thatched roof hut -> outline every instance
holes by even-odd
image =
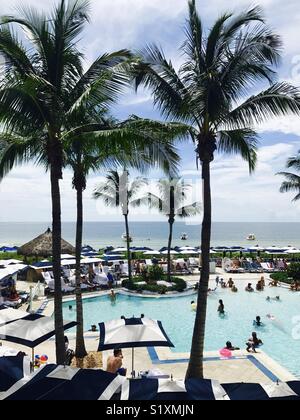
[[[24,245],[18,249],[18,253],[25,256],[48,257],[52,257],[52,232],[49,228],[45,233],[39,236],[28,243]],[[69,243],[62,239],[61,242],[62,253],[75,254],[75,248]]]

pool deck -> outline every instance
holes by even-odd
[[[206,352],[204,362],[204,373],[206,378],[217,380],[222,383],[257,383],[268,384],[276,382],[278,380],[284,382],[296,380],[295,377],[264,353],[260,351],[256,354],[250,354],[245,351],[236,351],[233,358],[227,359],[221,358],[218,352]],[[135,350],[135,363],[134,368],[136,372],[152,370],[159,370],[164,374],[172,376],[175,379],[184,379],[187,368],[189,353],[173,353],[169,349],[155,348],[139,348]],[[54,338],[37,347],[34,354],[47,354],[49,358],[49,363],[55,363],[55,353]],[[86,333],[86,345],[87,351],[94,351],[97,349],[99,340],[98,335],[94,333]],[[130,375],[131,368],[132,354],[131,349],[123,349],[124,361],[124,367],[128,367],[128,375]],[[30,355],[28,348],[12,343],[8,343],[4,342],[3,344],[8,347],[23,351]],[[70,348],[75,348],[75,339],[74,335],[68,334]],[[107,357],[113,352],[107,351],[103,353],[103,366],[105,370]]]
[[[248,353],[245,351],[236,351],[231,359],[225,359],[220,356],[219,352],[205,352],[204,371],[206,378],[218,380],[222,383],[242,382],[247,383],[262,383],[267,384],[278,380],[285,382],[297,379],[270,357],[260,350],[257,354]],[[176,353],[167,348],[152,349],[140,348],[135,350],[135,372],[154,370],[160,370],[163,374],[172,375],[174,379],[184,379],[188,363],[189,353]],[[225,274],[222,270],[218,269],[216,274],[210,276],[211,283],[209,287],[214,288],[216,275],[223,277],[227,281],[231,276],[238,288],[244,288],[246,283],[252,282],[254,286],[263,274]],[[55,351],[54,338],[35,348],[35,354],[47,354],[49,358],[49,363],[55,363]],[[50,299],[40,299],[34,302],[33,310],[43,309],[39,312],[47,316],[52,316],[54,309],[54,302]],[[98,346],[98,333],[85,333],[87,351],[95,351]],[[124,366],[128,368],[128,374],[130,374],[131,367],[132,353],[130,349],[124,349]],[[16,344],[2,342],[5,346],[18,349],[27,352],[29,355],[28,349]],[[109,291],[103,292],[84,294],[83,297],[88,298],[110,294]],[[182,276],[191,284],[195,283],[199,280],[199,276]],[[75,348],[75,338],[73,334],[68,334],[70,344],[70,348]],[[106,365],[106,359],[112,352],[104,352],[103,357],[104,369]],[[74,301],[75,296],[65,296],[64,301]],[[265,276],[266,283],[268,286],[269,277],[266,273]],[[25,285],[21,283],[20,288]]]

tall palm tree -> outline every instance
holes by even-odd
[[[20,16],[3,16],[0,21],[0,52],[5,60],[5,70],[0,82],[0,119],[2,136],[13,137],[15,141],[6,149],[0,172],[0,179],[17,163],[35,159],[49,168],[51,187],[53,238],[53,268],[55,283],[55,319],[56,341],[56,359],[58,364],[64,364],[65,360],[61,281],[61,215],[60,182],[62,178],[65,159],[63,148],[66,120],[81,107],[90,104],[96,106],[99,101],[109,104],[113,102],[127,80],[121,68],[123,64],[130,56],[129,52],[124,50],[110,54],[104,54],[95,61],[85,73],[83,69],[83,56],[76,47],[78,39],[89,19],[89,2],[85,0],[61,0],[49,16],[29,7],[20,7]],[[17,36],[14,25],[22,28],[27,39],[24,45]],[[83,128],[86,134],[96,128],[87,126]]]
[[[130,247],[131,240],[130,235],[129,222],[128,218],[130,205],[131,203],[142,188],[147,184],[147,180],[140,177],[131,182],[129,180],[129,172],[125,169],[122,174],[117,173],[119,171],[111,170],[106,177],[106,181],[98,185],[94,193],[94,198],[103,200],[106,206],[120,208],[125,220],[127,249],[128,267],[128,274],[129,282],[132,282],[131,252]]]
[[[85,109],[80,109],[76,117],[76,123],[97,125],[97,133],[91,133],[86,137],[77,130],[73,132],[71,128],[75,125],[75,121],[69,121],[69,129],[70,137],[65,146],[66,164],[73,169],[73,186],[76,191],[77,201],[76,246],[76,308],[77,322],[76,347],[75,353],[78,358],[82,358],[87,354],[84,340],[82,295],[81,290],[81,255],[83,232],[83,193],[86,188],[88,175],[92,172],[113,167],[123,166],[132,167],[143,172],[150,166],[158,166],[165,170],[176,172],[178,163],[180,159],[171,140],[173,135],[177,136],[178,132],[176,128],[150,121],[132,117],[121,124],[109,116],[106,108],[101,110],[98,106],[95,110],[89,109],[87,113]],[[152,138],[148,135],[148,130],[152,132]],[[128,226],[128,219],[126,225]]]
[[[171,253],[173,237],[173,229],[176,218],[185,218],[192,217],[200,213],[201,209],[200,203],[196,202],[188,205],[184,204],[187,197],[187,192],[190,187],[181,180],[179,179],[169,178],[171,179],[161,179],[158,183],[159,196],[150,192],[142,198],[137,199],[132,202],[132,206],[139,206],[145,204],[149,204],[150,207],[157,209],[161,213],[168,217],[169,230],[168,245],[168,269],[167,273],[168,281],[171,282]]]
[[[210,169],[216,152],[239,154],[249,165],[250,173],[255,169],[257,142],[257,134],[254,127],[258,124],[275,117],[292,113],[300,113],[299,91],[287,83],[275,83],[276,72],[275,68],[280,59],[281,45],[280,37],[273,33],[267,26],[260,7],[255,7],[236,15],[227,13],[218,18],[208,33],[204,32],[202,23],[196,8],[195,0],[189,0],[189,18],[186,24],[185,33],[186,39],[180,51],[186,60],[178,72],[158,46],[150,45],[140,52],[140,60],[136,65],[134,75],[136,86],[143,85],[152,91],[155,103],[165,117],[188,123],[193,127],[191,131],[196,147],[196,155],[202,166],[203,194],[203,208],[204,212],[201,237],[202,257],[202,267],[196,316],[189,364],[186,377],[203,378],[203,358],[209,277],[209,259],[211,236],[211,219],[212,215]],[[270,85],[265,89],[253,95],[253,90],[265,83]]]
[[[286,180],[282,182],[282,184],[280,190],[281,193],[291,192],[295,192],[297,193],[293,200],[295,202],[300,200],[300,151],[299,151],[297,156],[292,157],[288,159],[286,167],[289,169],[293,169],[299,173],[299,176],[297,173],[287,172],[281,172],[277,174],[283,176],[287,179]]]

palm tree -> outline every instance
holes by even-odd
[[[29,7],[19,7],[21,15],[2,17],[0,29],[0,52],[5,60],[5,70],[0,82],[0,118],[2,137],[14,139],[6,149],[2,161],[0,179],[17,163],[35,160],[39,163],[43,163],[49,170],[51,187],[53,237],[53,268],[55,283],[55,308],[56,358],[58,364],[64,364],[65,360],[61,281],[61,215],[60,182],[63,176],[63,168],[65,164],[65,155],[63,150],[66,121],[83,106],[96,106],[98,102],[110,104],[116,99],[127,80],[121,67],[130,57],[129,52],[124,50],[110,54],[105,54],[98,58],[85,73],[83,69],[83,56],[76,47],[77,40],[89,19],[89,2],[84,0],[61,0],[49,17]],[[14,24],[22,28],[27,38],[26,48],[15,33]],[[95,127],[86,126],[79,129],[87,135],[90,131],[94,131]]]
[[[281,193],[291,192],[295,192],[297,193],[293,200],[295,202],[299,200],[300,200],[300,175],[294,173],[288,172],[281,172],[277,174],[283,176],[287,179],[282,183],[280,190]],[[300,173],[300,151],[299,151],[297,156],[292,157],[288,159],[286,167],[289,169],[293,169],[298,172]]]
[[[121,208],[121,210],[125,220],[127,249],[128,267],[128,274],[129,282],[132,282],[131,252],[130,247],[131,238],[130,237],[129,222],[128,218],[129,216],[129,208],[131,203],[142,188],[147,184],[147,180],[139,177],[130,183],[128,171],[125,169],[121,175],[117,171],[111,170],[106,177],[106,181],[98,185],[94,193],[94,198],[103,200],[106,206]]]
[[[77,322],[76,347],[75,355],[79,358],[83,358],[87,354],[84,339],[83,305],[82,301],[80,268],[83,231],[83,193],[86,188],[89,173],[104,169],[127,165],[144,172],[148,167],[157,165],[168,171],[176,172],[178,163],[180,159],[172,142],[172,135],[178,135],[177,128],[134,117],[122,123],[118,122],[109,116],[106,107],[101,110],[99,106],[95,109],[89,109],[87,113],[85,109],[80,109],[76,116],[76,121],[69,121],[69,139],[65,146],[66,164],[73,169],[73,186],[76,191],[77,201],[76,246],[76,308]],[[97,133],[90,133],[87,137],[78,130],[72,131],[72,126],[77,125],[80,121],[82,125],[91,124],[97,125]],[[148,131],[153,134],[151,138]],[[128,219],[126,225],[128,229]]]
[[[299,90],[285,82],[275,83],[276,72],[275,67],[279,63],[281,47],[281,39],[267,27],[261,10],[258,6],[236,15],[229,13],[222,15],[213,25],[210,31],[206,34],[196,7],[195,0],[189,0],[189,18],[186,24],[185,33],[186,39],[180,51],[186,60],[178,72],[158,46],[150,45],[140,53],[140,61],[136,63],[134,76],[136,87],[143,85],[152,91],[155,103],[165,117],[174,119],[192,125],[191,133],[196,145],[196,155],[202,166],[203,194],[203,208],[204,212],[201,237],[202,259],[202,267],[196,316],[189,364],[186,378],[203,378],[203,360],[209,276],[209,255],[210,251],[212,206],[211,200],[210,168],[217,151],[225,153],[238,154],[249,164],[250,173],[255,169],[257,142],[257,134],[254,127],[258,124],[275,117],[292,113],[300,113]],[[253,90],[257,88],[257,83],[269,83],[267,88],[253,95]]]
[[[144,197],[137,199],[132,202],[132,206],[139,206],[145,204],[149,204],[150,207],[155,208],[168,217],[169,230],[168,247],[168,269],[167,273],[168,281],[171,282],[171,254],[173,235],[173,229],[176,217],[183,218],[191,217],[197,215],[200,211],[200,203],[196,202],[189,205],[184,204],[189,186],[184,184],[182,180],[171,178],[169,179],[161,179],[158,183],[159,196],[150,192]]]

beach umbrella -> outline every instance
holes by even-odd
[[[70,254],[61,254],[61,260],[74,260],[75,258],[75,256]]]
[[[175,251],[176,250],[171,250],[170,253],[172,255],[179,255],[179,252]],[[161,254],[164,255],[168,255],[168,250],[164,250],[166,251],[162,251]]]
[[[159,251],[155,250],[151,251],[148,251],[144,252],[143,256],[144,255],[151,255],[149,256],[154,255],[161,255],[161,253]]]
[[[182,250],[180,253],[183,255],[198,255],[199,253],[199,251],[195,250]]]
[[[117,248],[112,250],[111,252],[114,253],[125,253],[127,252],[127,248],[121,247],[122,248]]]
[[[29,377],[30,373],[30,359],[23,355],[15,355],[17,356],[0,357],[0,397],[1,393],[5,392],[9,389],[16,383],[25,377]]]
[[[48,257],[52,256],[52,243],[53,239],[52,232],[49,228],[45,233],[39,236],[28,243],[22,246],[18,250],[19,255],[29,256],[44,257]],[[62,238],[61,243],[62,254],[75,254],[75,248],[70,244],[63,239]]]
[[[166,334],[160,321],[153,320],[146,318],[133,318],[128,319],[124,318],[99,324],[100,332],[100,339],[98,351],[104,351],[119,348],[121,349],[126,348],[132,348],[132,372],[134,372],[134,348],[147,347],[174,347],[174,346]]]
[[[179,400],[197,401],[204,400],[284,400],[300,400],[300,382],[296,381],[286,383],[256,384],[245,383],[221,384],[217,381],[204,379],[192,379],[185,381],[179,381],[151,379],[143,379],[138,381],[130,380],[122,385],[121,400],[149,400],[153,401],[158,400],[170,401]]]
[[[64,401],[79,401],[110,400],[120,389],[123,383],[127,381],[125,377],[100,370],[88,369],[77,369],[66,366],[66,367],[54,365],[45,365],[30,377],[23,380],[20,386],[15,386],[9,389],[6,393],[0,394],[0,400],[9,400],[22,401],[26,400],[33,401],[38,400],[55,401],[59,400]]]
[[[261,252],[265,250],[265,248],[258,246],[260,245],[255,245],[257,246],[250,247],[247,249],[251,252]]]
[[[283,253],[288,254],[300,254],[300,249],[295,248],[291,248],[287,250]]]
[[[23,345],[32,349],[32,359],[34,362],[34,348],[40,344],[46,341],[50,338],[55,335],[54,319],[51,317],[46,317],[41,315],[33,314],[12,309],[4,309],[0,311],[0,339],[3,340]],[[63,325],[65,330],[72,328],[78,324],[76,322],[64,321]]]

